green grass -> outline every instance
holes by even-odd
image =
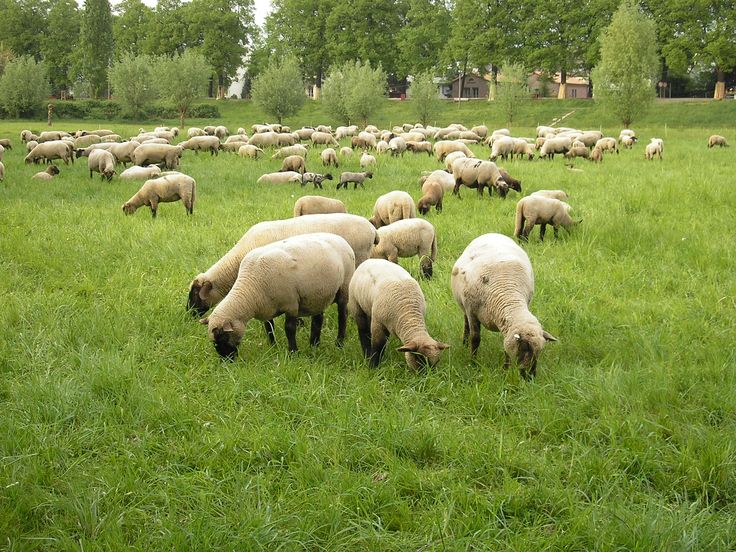
[[[561,160],[505,163],[527,191],[563,187],[583,224],[573,234],[539,243],[537,229],[526,248],[534,266],[537,287],[532,310],[559,341],[543,350],[536,380],[525,383],[516,370],[504,371],[500,336],[484,331],[476,362],[461,343],[462,315],[449,290],[450,268],[468,243],[483,232],[512,233],[516,194],[479,200],[473,191],[446,200],[444,213],[428,215],[438,232],[440,255],[432,281],[423,281],[429,333],[452,346],[436,369],[423,373],[409,371],[392,338],[384,363],[374,371],[363,362],[352,321],[344,350],[335,349],[336,314],[329,310],[321,347],[311,350],[301,329],[298,354],[287,355],[282,320],[277,322],[277,346],[269,347],[260,324],[249,325],[237,362],[220,362],[202,327],[183,312],[190,279],[213,264],[254,222],[289,217],[296,197],[315,191],[294,186],[256,186],[258,175],[278,168],[278,161],[186,154],[181,168],[199,183],[194,217],[186,217],[182,204],[162,204],[155,222],[145,208],[126,218],[120,208],[140,184],[91,180],[80,162],[49,183],[29,180],[38,167],[23,166],[20,144],[5,154],[6,180],[0,186],[0,332],[0,546],[10,550],[599,550],[733,550],[736,546],[736,409],[735,380],[736,306],[733,149],[707,150],[704,141],[716,131],[735,141],[720,104],[704,104],[713,126],[664,124],[635,125],[642,139],[665,138],[664,162],[645,162],[642,144],[596,165],[578,161],[581,172],[568,172]],[[366,190],[336,192],[332,183],[321,193],[343,199],[352,213],[369,216],[377,195],[400,188],[418,198],[418,173],[440,167],[432,158],[406,156],[402,159],[382,158]],[[250,104],[227,102],[222,117],[232,128],[264,119],[237,115]],[[404,104],[392,103],[378,122],[399,122]],[[0,136],[15,138],[26,123],[2,122]],[[126,136],[140,125],[107,124]],[[401,264],[417,277],[418,259],[404,259]],[[59,125],[72,129],[96,126],[74,120]],[[529,136],[536,119],[514,131]],[[688,121],[689,104],[672,120]],[[480,122],[469,110],[459,121]],[[357,169],[357,155],[344,169]]]

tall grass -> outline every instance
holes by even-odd
[[[20,144],[5,154],[7,177],[0,187],[0,288],[4,302],[0,317],[0,544],[10,550],[109,549],[352,550],[732,550],[736,548],[735,393],[736,291],[733,224],[732,149],[706,150],[706,136],[715,131],[735,140],[729,128],[674,128],[652,123],[638,134],[665,138],[664,161],[645,162],[642,147],[607,156],[601,166],[579,161],[575,173],[560,161],[508,162],[505,168],[523,181],[524,193],[543,188],[564,188],[582,224],[571,234],[539,243],[536,230],[526,248],[535,269],[536,293],[531,309],[559,342],[546,346],[535,381],[523,382],[516,370],[503,371],[501,338],[484,330],[477,361],[461,343],[462,316],[448,289],[451,267],[466,245],[482,232],[512,233],[515,198],[478,199],[472,190],[445,201],[444,213],[427,216],[438,231],[440,255],[432,281],[422,280],[430,334],[452,345],[435,370],[410,372],[393,338],[382,366],[373,371],[363,360],[352,324],[344,350],[335,349],[336,315],[328,311],[322,345],[310,350],[306,331],[299,332],[299,353],[288,355],[280,320],[276,347],[270,347],[259,324],[249,325],[237,362],[220,362],[202,327],[184,312],[188,282],[218,259],[256,221],[289,217],[295,199],[313,189],[255,185],[256,176],[279,168],[279,162],[185,153],[182,169],[198,181],[198,197],[193,218],[178,204],[162,204],[155,222],[144,209],[126,218],[120,208],[140,183],[91,181],[79,161],[50,183],[29,180],[38,167],[23,166]],[[402,160],[382,157],[367,190],[315,192],[344,200],[351,212],[368,216],[377,195],[400,188],[419,198],[418,175],[440,165],[430,157],[406,155]],[[232,128],[261,120],[224,113]],[[25,124],[2,123],[0,135],[14,137]],[[418,277],[418,259],[403,259],[400,263]],[[136,133],[138,125],[113,125],[123,135]],[[357,170],[358,155],[340,168]],[[529,136],[534,120],[514,133]],[[387,110],[379,120],[403,121]],[[311,151],[307,167],[320,169]],[[459,121],[482,122],[467,112]]]

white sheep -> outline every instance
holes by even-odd
[[[560,225],[569,231],[575,223],[569,215],[570,206],[563,201],[538,194],[533,194],[519,200],[516,206],[514,235],[519,239],[528,240],[529,234],[535,225],[540,225],[540,240],[544,240],[547,224],[553,225],[555,239],[558,235]]]
[[[145,167],[133,166],[123,171],[120,175],[120,179],[125,180],[148,180],[161,175],[161,169],[156,165],[150,165]]]
[[[373,179],[373,173],[369,171],[364,172],[345,172],[341,173],[339,182],[338,183],[336,189],[344,188],[347,189],[350,182],[354,183],[354,189],[357,189],[358,185],[365,188],[364,183],[365,179]]]
[[[494,162],[490,161],[484,161],[471,158],[460,158],[453,163],[453,177],[455,181],[455,186],[453,190],[453,194],[459,197],[459,190],[462,185],[472,188],[477,188],[479,197],[482,197],[484,188],[488,187],[489,195],[492,195],[492,190],[495,189],[503,199],[507,196],[509,185]]]
[[[532,196],[540,196],[555,199],[562,201],[566,201],[569,197],[567,193],[562,190],[539,190],[529,194]]]
[[[514,155],[515,146],[515,142],[513,138],[507,136],[503,136],[496,139],[493,143],[490,158],[490,160],[495,162],[498,157],[500,157],[507,160]]]
[[[144,143],[137,147],[132,154],[134,164],[141,166],[152,164],[163,164],[167,170],[177,170],[183,150],[180,146],[175,146],[164,144],[155,144]]]
[[[401,137],[397,136],[392,138],[388,142],[390,151],[393,156],[403,155],[407,148],[406,140]]]
[[[398,258],[419,257],[421,274],[427,278],[431,278],[433,273],[433,264],[437,256],[437,245],[435,229],[433,225],[424,219],[416,218],[410,218],[400,220],[378,229],[378,244],[374,245],[371,258],[382,258],[394,263],[398,263]]]
[[[32,176],[31,179],[43,180],[47,181],[52,179],[52,178],[60,173],[59,168],[54,165],[50,165],[43,171],[37,173]]]
[[[573,141],[569,136],[558,136],[560,137],[550,138],[544,141],[543,145],[540,147],[539,152],[540,157],[545,157],[549,159],[553,159],[555,154],[564,154],[570,149]]]
[[[0,161],[0,181],[4,181],[5,175],[5,167],[4,163]]]
[[[248,321],[255,319],[265,322],[270,342],[274,342],[272,320],[279,315],[285,314],[285,329],[289,350],[294,353],[297,349],[296,334],[298,318],[307,316],[311,317],[310,345],[319,345],[325,310],[333,303],[337,303],[338,317],[337,346],[341,347],[346,333],[348,290],[355,268],[355,256],[348,242],[338,235],[327,233],[313,233],[290,237],[252,250],[243,257],[236,281],[227,296],[218,304],[209,317],[200,322],[208,325],[208,334],[220,356],[233,359],[244,334]]]
[[[433,205],[438,213],[442,212],[443,208],[443,201],[445,190],[443,182],[439,179],[430,175],[422,182],[422,196],[417,203],[417,211],[422,215],[426,215]],[[445,171],[438,171],[445,175],[450,176]],[[453,187],[454,190],[454,182]]]
[[[663,148],[661,143],[652,138],[652,142],[646,145],[645,152],[645,157],[647,160],[651,160],[657,157],[661,160],[662,158],[662,152]]]
[[[209,151],[211,155],[218,155],[221,146],[220,139],[216,136],[196,136],[179,143],[178,146],[186,150],[193,150],[197,155],[199,151]]]
[[[433,147],[433,150],[438,161],[442,162],[448,154],[454,151],[460,151],[470,158],[476,158],[475,154],[467,147],[467,145],[459,141],[442,140],[435,143]]]
[[[73,144],[60,140],[41,142],[31,150],[25,158],[25,163],[37,163],[40,161],[51,162],[52,160],[59,159],[63,160],[67,166],[69,161],[74,162],[73,148]]]
[[[297,182],[301,183],[301,173],[293,171],[287,171],[283,172],[267,173],[257,179],[256,184],[283,184],[293,182]]]
[[[296,201],[293,213],[294,217],[314,214],[347,213],[347,209],[342,201],[321,196],[303,196]]]
[[[263,154],[264,152],[262,149],[254,145],[246,144],[239,147],[238,151],[238,155],[245,157],[249,157],[252,158],[257,159],[259,154]]]
[[[334,138],[331,134],[324,132],[316,131],[312,133],[310,138],[313,144],[315,145],[319,144],[324,145],[328,145],[339,146],[339,144]]]
[[[291,155],[283,159],[280,172],[291,171],[298,172],[302,174],[306,171],[306,167],[304,158],[299,155]]]
[[[374,205],[373,216],[368,220],[377,228],[391,224],[397,221],[416,217],[416,209],[412,197],[405,191],[395,190],[378,197]]]
[[[348,157],[352,156],[354,152],[353,152],[352,148],[348,147],[342,147],[340,150],[340,155],[344,157]]]
[[[726,140],[726,138],[720,135],[711,135],[708,140],[708,148],[711,148],[715,146],[724,147],[728,147],[729,145]]]
[[[361,168],[366,168],[371,166],[375,166],[377,162],[375,157],[365,152],[363,152],[361,156],[359,164]]]
[[[609,151],[619,153],[618,143],[616,139],[612,137],[603,137],[596,142],[594,147],[601,150],[603,152]]]
[[[360,265],[356,270],[350,283],[348,309],[357,326],[361,347],[366,358],[370,359],[370,365],[375,367],[379,364],[389,336],[393,334],[402,342],[402,346],[397,350],[404,353],[407,364],[414,369],[427,366],[432,367],[438,363],[442,351],[450,346],[437,341],[427,332],[424,317],[426,308],[423,294],[420,287],[407,271],[398,265],[381,259],[371,259]]]
[[[272,160],[283,159],[290,156],[295,155],[299,155],[305,159],[307,158],[308,150],[305,146],[298,144],[294,145],[280,148],[277,152],[273,154],[271,158]]]
[[[336,151],[332,148],[327,148],[321,152],[320,156],[323,166],[335,165],[336,169],[339,165]]]
[[[88,158],[88,167],[90,179],[92,177],[94,171],[100,173],[101,177],[110,181],[115,173],[115,157],[109,151],[102,149],[96,149],[91,152]]]
[[[196,184],[195,179],[180,173],[166,175],[146,181],[136,194],[131,197],[121,208],[126,215],[131,215],[140,207],[145,205],[150,207],[153,219],[157,217],[158,203],[182,201],[188,214],[192,216],[196,193]]]
[[[451,283],[453,296],[464,312],[464,343],[470,340],[471,355],[475,356],[480,343],[480,326],[502,333],[505,356],[504,368],[509,368],[512,357],[517,360],[523,377],[528,378],[536,374],[538,356],[547,341],[558,341],[555,337],[545,331],[535,316],[529,311],[534,289],[534,278],[531,264],[527,255],[513,240],[504,235],[491,233],[480,236],[471,242],[452,268]]]

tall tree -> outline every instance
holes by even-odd
[[[159,0],[153,14],[152,22],[148,29],[143,52],[154,55],[168,55],[181,54],[192,43],[191,35],[192,35],[186,13],[187,6],[182,5],[181,0]]]
[[[105,95],[107,91],[108,71],[113,55],[114,42],[112,24],[112,15],[109,0],[86,0],[81,19],[78,55],[77,73],[89,86],[90,96],[97,98]]]
[[[296,114],[305,102],[306,96],[300,68],[297,60],[293,57],[287,57],[277,62],[272,62],[254,81],[252,87],[252,97],[255,103],[267,114],[276,118],[280,125],[284,118]]]
[[[145,109],[158,95],[158,90],[155,79],[154,68],[158,65],[158,61],[151,56],[145,55],[136,56],[130,53],[126,53],[111,66],[109,73],[113,94],[118,98],[133,117],[140,117],[144,115]]]
[[[496,100],[501,111],[506,116],[506,122],[510,125],[518,114],[525,100],[529,98],[528,79],[528,71],[522,64],[518,63],[505,62],[501,67],[502,82],[499,83]]]
[[[369,62],[349,61],[342,64],[333,66],[328,77],[325,82],[323,100],[329,113],[339,121],[343,123],[358,121],[365,125],[369,117],[375,112],[386,92],[387,85],[386,76],[380,65],[373,68]]]
[[[51,85],[52,93],[58,94],[63,98],[72,84],[72,71],[75,53],[78,44],[80,28],[80,13],[76,0],[57,0],[52,6],[48,14],[48,29],[41,41],[41,48]]]
[[[436,70],[440,66],[442,50],[446,40],[446,30],[451,24],[451,14],[445,0],[408,0],[408,8],[404,26],[400,29],[397,42],[399,55],[398,62],[402,73],[414,75],[427,71]]]
[[[184,126],[184,120],[195,100],[205,95],[209,76],[211,72],[206,60],[202,55],[187,49],[183,54],[175,54],[170,58],[165,58],[160,61],[161,67],[159,85],[163,98],[172,103],[177,110],[180,120],[180,127]]]
[[[594,89],[594,98],[600,101],[627,127],[645,112],[653,102],[660,61],[657,53],[655,23],[641,11],[639,4],[631,0],[624,0],[614,15],[611,23],[601,37],[601,61],[593,71]]]
[[[408,94],[411,110],[422,125],[427,126],[431,123],[433,117],[438,113],[440,100],[438,93],[438,88],[433,79],[433,73],[429,71],[417,74],[414,78],[408,90]]]
[[[116,15],[113,25],[115,48],[115,57],[119,59],[126,53],[136,56],[146,52],[146,42],[149,30],[153,25],[154,12],[140,0],[122,0],[115,8]]]
[[[49,2],[45,0],[0,0],[0,43],[14,52],[16,56],[29,55],[37,60],[41,59],[41,42],[39,38],[43,36],[47,28],[47,15],[49,7]]]

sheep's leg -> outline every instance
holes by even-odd
[[[266,320],[263,324],[270,344],[274,346],[275,342],[274,324],[273,320]]]
[[[338,313],[338,326],[337,339],[336,343],[337,347],[342,347],[344,342],[347,326],[347,302],[346,293],[338,292],[336,296],[336,300]]]
[[[536,219],[534,218],[528,218],[530,219],[525,219],[525,225],[524,229],[522,233],[523,236],[525,241],[528,241],[529,235],[536,223]]]
[[[322,313],[311,317],[310,345],[315,346],[319,345],[324,318],[324,316]]]
[[[554,234],[554,238],[557,239],[558,239],[558,227],[557,225],[553,225]]]
[[[157,214],[158,200],[158,198],[151,198],[150,203],[150,207],[152,214],[152,218],[156,218]]]
[[[511,364],[511,360],[509,356],[505,351],[504,354],[504,359],[503,368],[507,370],[509,369]]]
[[[437,213],[441,213],[443,208],[443,204],[441,199],[436,205],[435,207]]]
[[[468,319],[468,317],[466,313],[464,316],[464,323],[463,338],[462,343],[463,341],[463,345],[467,345],[470,331]]]
[[[432,277],[433,273],[433,262],[428,254],[423,254],[420,258],[420,268],[422,276],[428,279]]]
[[[480,333],[480,322],[478,318],[472,315],[468,315],[468,321],[470,337],[470,352],[472,357],[475,357],[478,347],[479,347],[481,338]]]
[[[360,342],[365,358],[370,358],[371,354],[371,333],[370,331],[371,321],[367,314],[361,310],[357,311],[354,316],[356,323]]]
[[[540,229],[540,241],[543,241],[546,231],[547,224],[546,223],[542,223]],[[557,230],[555,227],[555,237],[557,237]]]
[[[296,332],[298,323],[298,318],[293,316],[285,315],[285,331],[287,339],[289,351],[292,352],[297,352]]]
[[[389,334],[385,327],[375,321],[371,325],[371,353],[370,365],[375,368],[380,363],[388,338]]]
[[[461,181],[460,180],[456,180],[454,188],[452,194],[458,196],[458,199],[462,199],[461,198],[459,194],[459,190],[461,185]]]

